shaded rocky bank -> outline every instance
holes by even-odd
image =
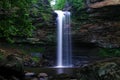
[[[0,45],[0,49],[1,53],[2,53],[7,56],[8,55],[15,54],[20,55],[23,61],[23,65],[25,66],[32,67],[49,67],[47,66],[51,67],[56,65],[56,46],[50,45],[44,46],[46,45],[36,44],[11,44],[13,45],[9,44],[3,43],[1,44]],[[79,66],[90,63],[91,62],[95,60],[98,60],[102,58],[103,57],[99,57],[99,52],[98,54],[99,48],[94,47],[96,46],[93,47],[93,44],[86,44],[85,46],[85,43],[76,43],[71,46],[73,46],[72,49],[73,49],[72,56],[72,60],[73,66]]]
[[[73,56],[74,59],[73,64],[74,65],[73,69],[69,68],[66,68],[65,73],[63,69],[63,73],[58,74],[57,71],[57,69],[53,68],[44,68],[52,65],[53,67],[52,63],[50,63],[52,60],[53,59],[43,58],[48,60],[46,61],[51,64],[49,65],[44,65],[37,67],[33,65],[33,66],[22,67],[24,62],[24,60],[27,61],[26,59],[30,59],[28,58],[30,57],[25,58],[25,55],[18,51],[17,52],[14,50],[15,51],[14,54],[8,54],[2,55],[4,56],[0,58],[1,60],[0,68],[2,73],[0,73],[1,77],[1,80],[7,79],[7,77],[5,75],[9,75],[10,76],[8,80],[10,79],[15,80],[16,80],[17,77],[19,79],[17,80],[22,80],[18,77],[22,78],[23,75],[23,78],[26,78],[26,80],[35,80],[33,79],[39,80],[41,78],[47,78],[49,80],[66,80],[73,80],[71,79],[81,80],[79,79],[89,80],[89,76],[93,80],[99,79],[102,80],[119,80],[119,77],[117,76],[120,76],[119,73],[120,65],[119,61],[119,57],[117,58],[99,58],[95,57],[88,55],[90,56]],[[29,74],[30,75],[29,73],[34,73],[34,75],[29,77],[24,77],[25,74]],[[1,54],[9,51],[10,50],[6,51],[2,49],[1,49]],[[41,75],[40,77],[39,74],[43,73],[47,74],[47,76]],[[21,65],[21,61],[22,59],[22,63]],[[33,58],[29,58],[31,59],[33,59]],[[3,72],[6,71],[6,73]],[[31,62],[30,64],[32,64]],[[8,72],[9,70],[9,74]],[[18,72],[18,76],[17,74]],[[4,75],[2,74],[6,74]],[[113,78],[114,76],[114,79]]]
[[[61,69],[64,71],[61,73],[59,73],[60,70],[56,68],[57,69],[53,68],[29,68],[31,67],[27,68],[27,67],[23,69],[23,68],[19,67],[22,65],[20,63],[20,65],[16,67],[15,65],[17,65],[18,63],[17,61],[17,64],[16,64],[16,60],[12,61],[12,64],[9,64],[9,62],[4,64],[5,65],[0,65],[1,72],[0,75],[0,79],[3,80],[24,80],[25,77],[25,80],[38,80],[40,79],[47,80],[45,79],[50,80],[67,80],[65,79],[70,80],[84,80],[82,79],[87,80],[99,80],[97,79],[102,80],[119,80],[119,75],[120,77],[119,73],[120,73],[119,71],[120,67],[119,58],[108,58],[103,60],[97,61],[95,61],[89,64],[84,65],[80,67],[74,68],[75,67],[71,68]],[[6,72],[6,73],[4,72],[5,70]],[[7,75],[2,75],[5,74]],[[26,77],[23,76],[25,75]],[[14,58],[16,58],[15,56]],[[8,57],[7,59],[9,59]],[[12,57],[11,59],[13,59]],[[24,73],[23,71],[24,69]]]
[[[120,68],[119,63],[120,65],[119,60],[119,58],[108,58],[110,59],[106,59],[101,61],[97,61],[93,63],[86,65],[80,68],[70,68],[72,69],[67,68],[68,70],[68,72],[64,72],[60,74],[56,74],[56,73],[54,74],[50,74],[48,73],[52,72],[54,73],[55,71],[55,69],[52,70],[51,68],[50,70],[48,69],[49,72],[46,72],[43,68],[43,72],[44,72],[48,74],[47,78],[49,80],[57,80],[55,79],[60,80],[74,80],[72,79],[77,80],[92,80],[90,79],[95,80],[107,80],[105,79],[110,80],[119,80],[119,75],[120,77],[119,72],[120,74],[119,70]],[[69,71],[72,71],[72,73],[69,73]],[[43,79],[45,79],[44,76]]]

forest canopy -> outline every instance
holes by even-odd
[[[33,25],[33,19],[35,23],[37,17],[43,18],[45,20],[49,20],[45,18],[49,16],[49,14],[50,10],[47,5],[45,5],[45,3],[49,4],[49,2],[48,1],[40,0],[1,0],[0,3],[0,32],[1,32],[0,34],[0,38],[3,38],[9,41],[12,41],[12,39],[14,36],[23,37],[28,37],[32,36],[33,32],[33,29],[34,31],[36,27],[37,26]],[[38,25],[42,24],[41,25],[43,24],[39,21],[40,24]],[[47,11],[45,8],[49,9],[49,11],[48,9]]]
[[[55,5],[52,7],[56,10],[64,10],[64,9],[66,6],[67,4],[67,6],[72,8],[68,9],[72,12],[72,16],[74,20],[79,20],[84,18],[88,16],[86,14],[84,10],[84,12],[80,11],[85,8],[85,0],[57,0]]]
[[[3,0],[1,1],[0,2],[0,17],[1,15],[0,20],[0,30],[1,34],[0,32],[0,37],[7,37],[5,38],[10,39],[11,36],[17,36],[15,35],[20,36],[22,36],[20,37],[25,36],[31,36],[31,32],[33,29],[34,28],[29,17],[29,10],[30,6],[34,1],[35,3],[35,0],[31,1],[33,0]]]

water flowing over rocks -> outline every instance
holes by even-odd
[[[119,80],[120,78],[120,63],[119,61],[120,59],[116,57],[114,58],[109,58],[102,60],[93,62],[89,64],[83,66],[79,68],[74,69],[73,73],[71,74],[69,74],[69,72],[58,74],[53,74],[41,73],[43,72],[34,75],[33,77],[32,75],[30,79],[28,78],[25,79],[28,80],[35,80],[33,79],[38,80]]]

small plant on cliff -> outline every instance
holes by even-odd
[[[99,52],[99,55],[103,57],[116,57],[120,56],[120,49],[111,49],[105,48],[101,48]]]
[[[32,60],[37,63],[41,60],[40,59],[39,57],[32,57]]]

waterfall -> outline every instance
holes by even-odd
[[[72,54],[71,51],[72,53],[71,49],[72,51],[71,46],[71,28],[70,23],[71,25],[70,21],[71,23],[70,16],[71,15],[70,12],[66,11],[55,10],[57,11],[54,11],[58,14],[57,21],[57,67],[68,67],[72,66],[72,60],[71,62],[72,58]]]

